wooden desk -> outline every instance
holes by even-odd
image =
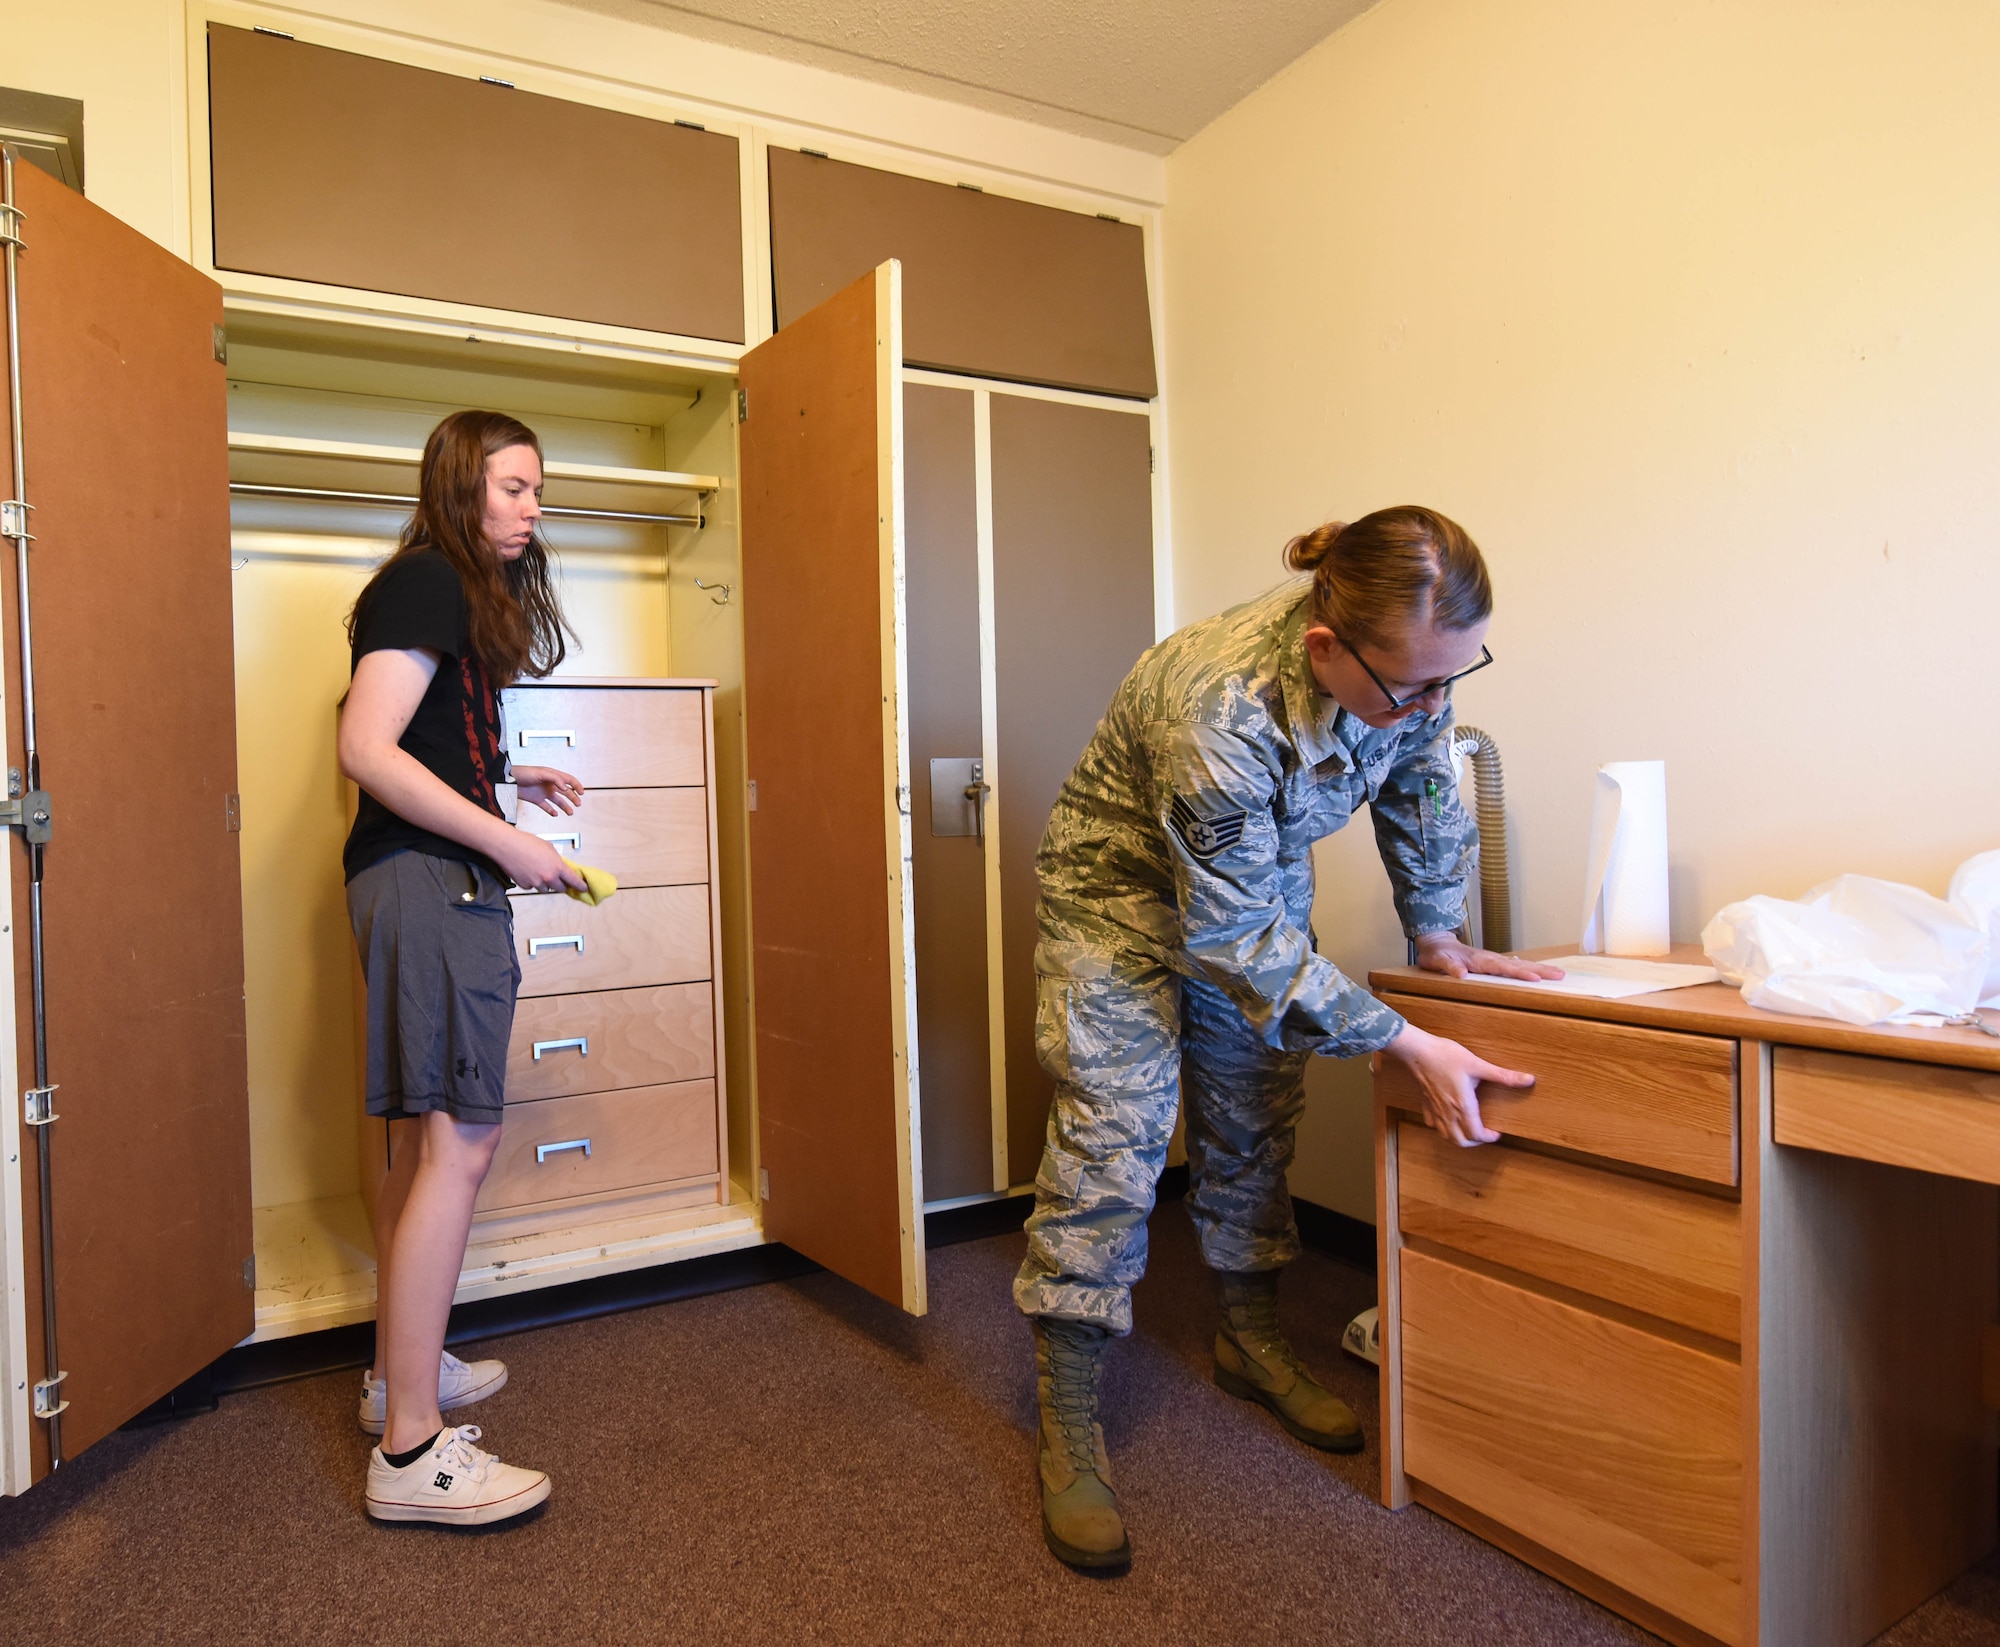
[[[1868,1029],[1760,1012],[1720,984],[1608,1002],[1397,969],[1372,974],[1372,987],[1413,1022],[1540,1078],[1529,1096],[1482,1090],[1483,1112],[1502,1144],[1460,1151],[1420,1125],[1416,1088],[1396,1063],[1376,1078],[1384,1503],[1426,1505],[1672,1641],[1764,1647],[1859,1647],[1991,1551],[2000,1537],[1993,1388],[2000,1293],[2000,1041],[1969,1030]]]

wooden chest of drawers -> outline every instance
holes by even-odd
[[[1502,1142],[1461,1150],[1420,1125],[1421,1094],[1400,1062],[1383,1059],[1376,1078],[1384,1502],[1427,1505],[1683,1647],[1859,1647],[1996,1545],[1993,1399],[2000,1396],[2000,1194],[2000,1080],[1988,1042],[1965,1031],[1869,1031],[1757,1012],[1720,984],[1608,1003],[1395,970],[1370,981],[1411,1022],[1538,1079],[1531,1092],[1480,1091],[1483,1114]]]
[[[627,681],[517,685],[502,695],[508,754],[516,762],[571,771],[587,788],[575,814],[554,817],[526,804],[515,813],[517,828],[550,840],[566,857],[610,871],[620,882],[617,896],[595,909],[561,894],[513,893],[515,940],[522,980],[508,1063],[508,1107],[500,1149],[476,1206],[482,1222],[614,1203],[622,1213],[636,1197],[665,1206],[728,1199],[728,1155],[716,965],[719,943],[711,737],[713,688],[701,683]]]
[[[1481,1094],[1487,1123],[1508,1137],[1563,1153],[1512,1147],[1462,1151],[1412,1121],[1393,1122],[1402,1468],[1425,1497],[1488,1519],[1636,1602],[1624,1608],[1657,1629],[1693,1625],[1696,1639],[1741,1640],[1743,1541],[1740,1231],[1736,1043],[1727,1040],[1447,1001],[1391,996],[1390,1003],[1418,1026],[1472,1046],[1491,1061],[1535,1072],[1538,1086],[1522,1097]],[[1390,1113],[1420,1113],[1422,1098],[1402,1065],[1386,1061],[1377,1090]]]

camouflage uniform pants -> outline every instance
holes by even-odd
[[[1122,1336],[1132,1330],[1130,1288],[1145,1272],[1148,1215],[1184,1094],[1190,1180],[1187,1205],[1207,1264],[1217,1270],[1238,1272],[1277,1269],[1297,1255],[1298,1240],[1285,1178],[1303,1105],[1306,1052],[1277,1052],[1259,1038],[1235,1006],[1214,986],[1158,968],[1126,962],[1098,977],[1039,976],[1036,1034],[1038,1060],[1056,1082],[1025,1260],[1013,1286],[1022,1312],[1097,1323]]]

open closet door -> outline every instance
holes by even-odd
[[[253,1273],[228,521],[225,376],[220,288],[148,239],[31,166],[18,165],[13,179],[24,217],[18,267],[23,475],[8,477],[32,506],[28,613],[22,614],[14,543],[2,544],[7,765],[37,779],[24,742],[23,638],[31,635],[39,785],[51,798],[53,836],[39,848],[48,1079],[58,1120],[19,1128],[19,1270],[29,1380],[67,1374],[50,1397],[69,1403],[55,1423],[31,1418],[33,1475],[88,1446],[199,1371],[253,1328]],[[36,1086],[30,849],[18,827],[6,832],[12,868],[12,1046],[21,1090]],[[47,1140],[57,1368],[47,1367],[39,1144]]]
[[[745,354],[741,363],[742,572],[756,1082],[765,1233],[913,1314],[925,1311],[921,1143],[913,1040],[916,1016],[902,536],[900,265],[889,261]]]

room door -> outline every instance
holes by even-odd
[[[739,417],[746,769],[748,775],[755,1071],[765,1232],[910,1313],[925,1312],[922,1148],[915,1049],[916,985],[902,503],[901,269],[887,262],[742,357]]]
[[[247,1335],[254,1321],[224,385],[220,288],[157,245],[29,165],[14,174],[24,247],[17,256],[23,472],[7,461],[8,495],[33,505],[25,618],[14,541],[2,542],[7,767],[51,798],[52,836],[38,847],[10,828],[12,1004],[0,984],[0,1041],[12,1040],[5,1126],[6,1491],[18,1491],[145,1408]],[[37,1080],[32,920],[38,879],[47,1079]],[[31,637],[35,759],[25,746],[23,642]],[[22,1102],[45,1084],[58,1120],[32,1125]],[[53,1419],[34,1417],[34,1385],[61,1372],[40,1404],[68,1403]],[[46,1274],[53,1276],[55,1367],[49,1366]],[[42,1243],[42,1160],[47,1159],[51,1244]]]

